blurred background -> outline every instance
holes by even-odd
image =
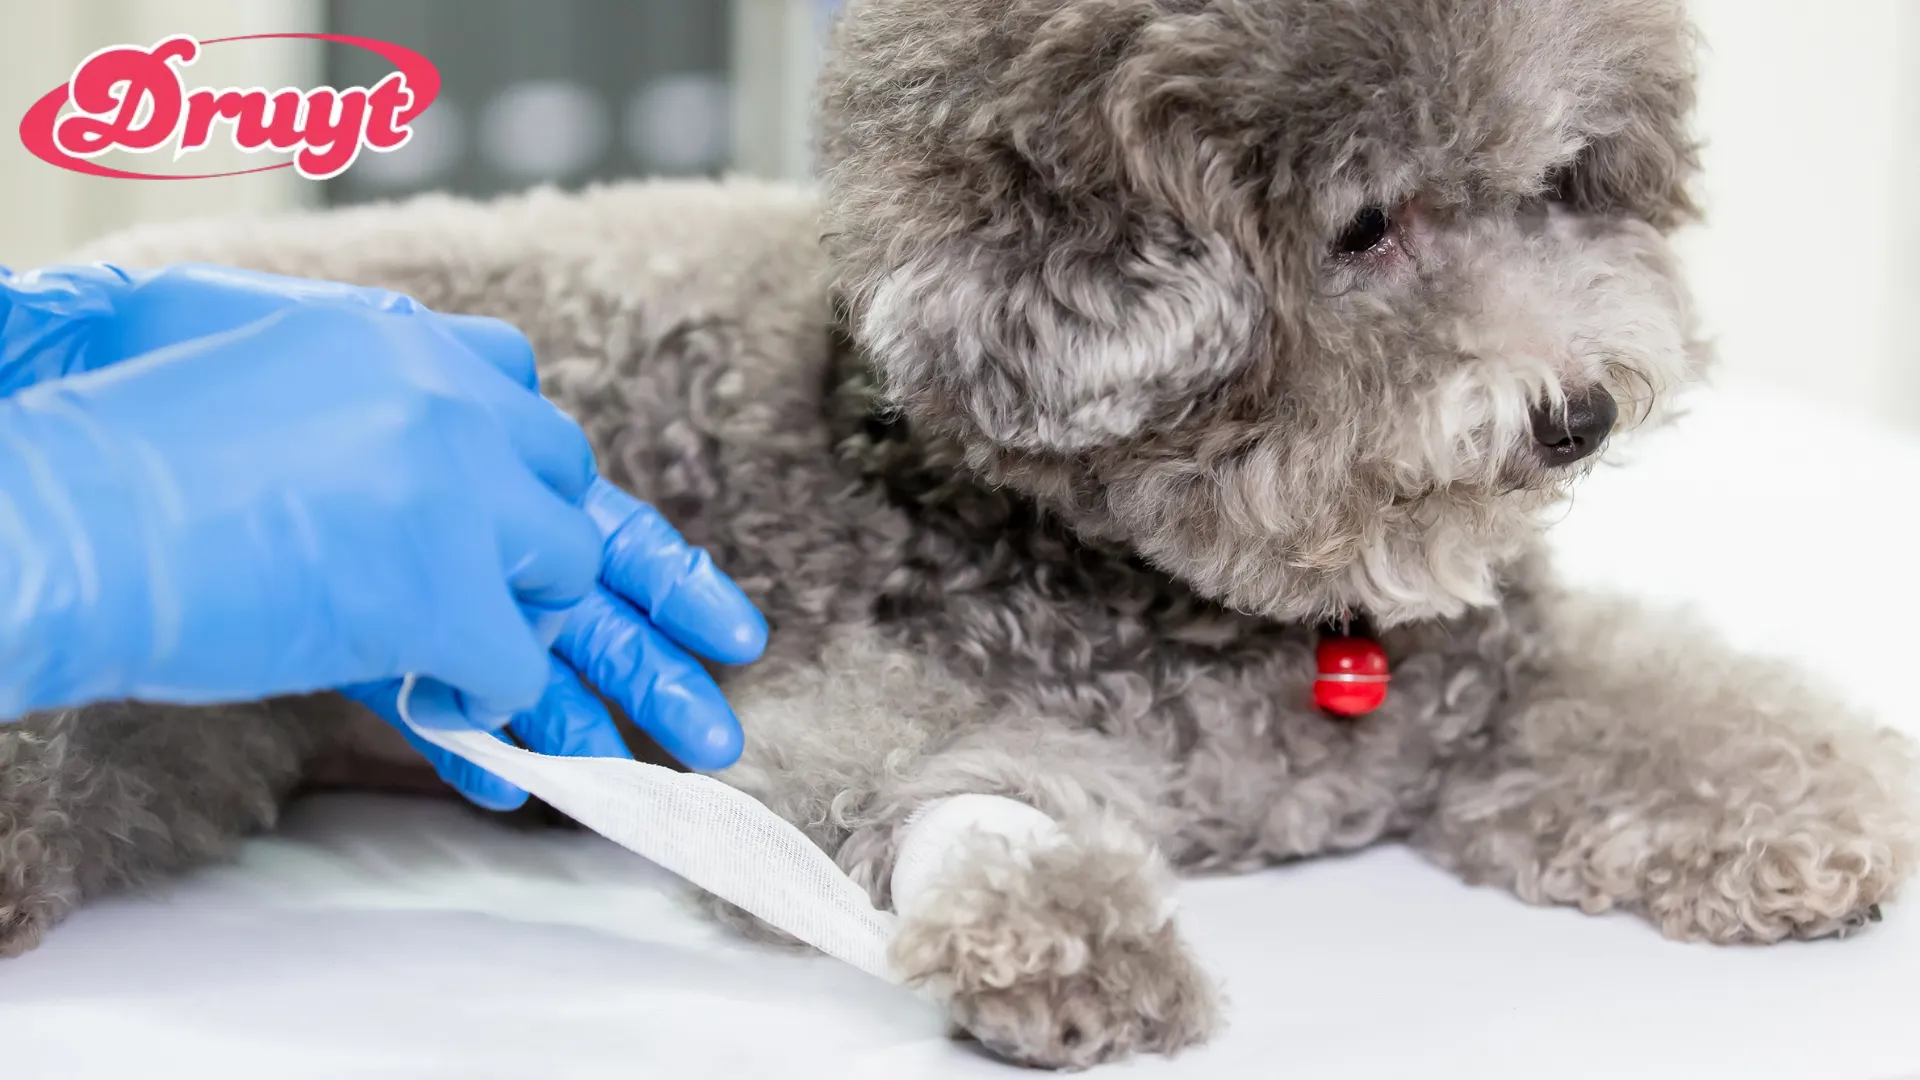
[[[0,73],[0,263],[18,268],[57,259],[86,239],[135,223],[392,198],[430,189],[482,196],[547,182],[568,186],[622,176],[750,174],[804,180],[810,172],[807,138],[810,83],[833,0],[60,0],[0,0],[11,55]],[[1864,418],[1920,430],[1920,219],[1912,210],[1920,174],[1920,0],[1692,0],[1705,42],[1700,130],[1708,145],[1703,193],[1710,221],[1681,240],[1706,319],[1721,347],[1723,378],[1766,382]],[[31,158],[12,131],[20,115],[94,49],[186,32],[202,38],[316,30],[396,41],[431,57],[444,76],[443,93],[401,152],[365,155],[339,179],[318,183],[280,172],[193,182],[134,182],[77,176]],[[369,85],[386,71],[364,50],[286,41],[210,50],[190,70],[189,85],[287,87]],[[230,150],[198,153],[176,167],[205,173],[259,163]],[[158,154],[138,167],[166,170]]]

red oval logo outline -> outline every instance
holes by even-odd
[[[291,160],[267,166],[210,174],[177,175],[136,173],[106,166],[68,154],[55,143],[53,132],[61,110],[69,100],[70,79],[37,100],[22,118],[18,131],[22,144],[34,156],[47,163],[72,172],[117,179],[156,180],[194,180],[246,175],[294,167]],[[317,33],[279,33],[246,35],[209,39],[198,43],[202,46],[229,42],[270,39],[291,39],[333,42],[369,50],[396,66],[413,93],[413,103],[396,118],[396,126],[405,127],[423,113],[436,99],[442,83],[436,66],[422,54],[394,43],[348,35]]]

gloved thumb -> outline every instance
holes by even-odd
[[[458,756],[417,736],[407,722],[408,718],[426,728],[455,729],[474,726],[464,711],[460,695],[452,688],[429,679],[417,679],[405,699],[405,716],[401,706],[405,680],[389,680],[341,688],[341,694],[362,704],[398,730],[447,783],[479,807],[497,811],[514,810],[528,800],[527,792]],[[505,733],[496,731],[494,736],[507,742]]]

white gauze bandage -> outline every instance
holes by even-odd
[[[898,982],[885,958],[896,919],[872,906],[867,893],[800,831],[749,796],[714,779],[624,759],[552,757],[515,747],[472,727],[436,728],[417,723],[414,712],[439,707],[436,702],[414,700],[415,677],[407,676],[397,701],[401,717],[418,736],[520,787],[590,829],[827,954],[888,981]]]
[[[891,883],[894,911],[906,916],[966,849],[969,840],[984,834],[1002,838],[1015,859],[1027,858],[1034,852],[1061,841],[1065,834],[1050,816],[1026,804],[1004,797],[980,794],[964,794],[935,801],[916,810],[901,831]]]
[[[1067,840],[1067,834],[1053,818],[1030,805],[1004,797],[980,794],[964,794],[930,802],[912,813],[898,838],[896,860],[891,882],[894,912],[910,917],[943,877],[956,867],[955,859],[964,858],[980,835],[994,836],[1005,842],[1008,854],[1021,866],[1030,868],[1032,856]],[[1177,913],[1177,900],[1170,895],[1161,900],[1157,925],[1163,925]]]
[[[599,834],[831,956],[896,984],[886,953],[898,919],[873,907],[867,893],[799,830],[748,795],[713,778],[624,759],[552,757],[519,748],[467,726],[433,727],[418,723],[414,712],[441,707],[435,701],[415,699],[416,677],[406,677],[397,701],[401,717],[416,735],[512,783]],[[914,813],[901,831],[891,884],[895,911],[907,913],[974,837],[984,833],[1004,838],[1017,857],[1058,841],[1065,835],[1051,817],[1025,804],[998,796],[964,794],[931,802]]]

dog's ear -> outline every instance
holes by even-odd
[[[1223,244],[1164,242],[1134,234],[1095,239],[1082,215],[1047,219],[1011,204],[1004,209],[1028,233],[996,242],[969,233],[933,240],[933,223],[923,219],[894,225],[908,241],[854,248],[843,239],[835,252],[840,284],[854,317],[854,333],[873,364],[888,402],[919,418],[955,425],[1007,448],[1063,452],[1086,450],[1137,436],[1155,416],[1167,414],[1233,374],[1249,352],[1248,335],[1261,309],[1257,285]]]
[[[1118,53],[1154,16],[1157,4],[1037,5],[998,0],[854,0],[839,24],[821,106],[826,241],[857,338],[876,370],[886,399],[916,417],[1014,449],[1073,453],[1134,437],[1244,366],[1268,305],[1244,241],[1219,215],[1234,201],[1203,190],[1200,161],[1182,159],[1178,140],[1155,139],[1152,156],[1128,129],[1150,105],[1126,81]]]
[[[1664,232],[1692,222],[1700,215],[1691,188],[1699,170],[1699,145],[1690,125],[1695,99],[1697,37],[1680,0],[1612,7],[1609,20],[1594,25],[1608,29],[1619,41],[1618,54],[1633,56],[1633,63],[1615,67],[1633,80],[1611,107],[1588,118],[1592,133],[1584,150],[1557,179],[1557,195],[1575,207],[1589,212],[1622,214],[1646,220]]]

